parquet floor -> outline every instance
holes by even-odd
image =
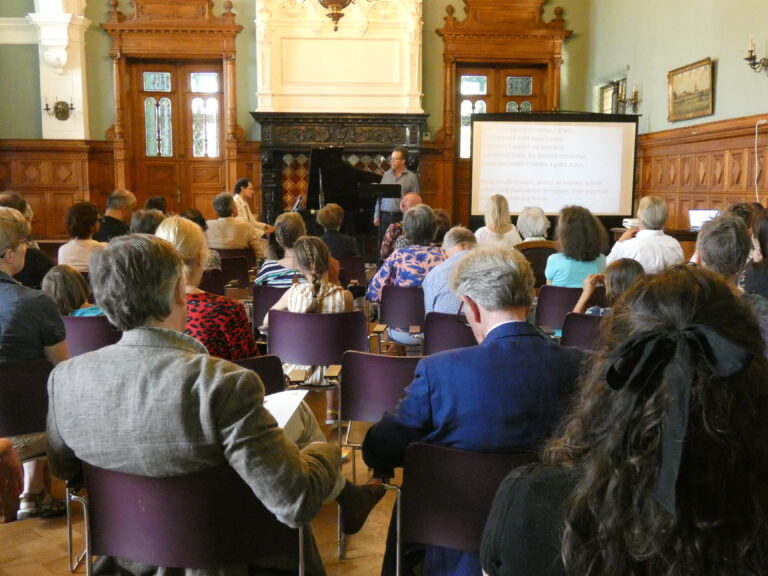
[[[65,576],[69,574],[67,563],[66,521],[64,517],[51,519],[31,519],[0,525],[0,576]],[[347,538],[347,551],[345,559],[338,560],[336,545],[336,526],[337,508],[335,503],[326,504],[311,524],[329,576],[353,575],[358,576],[369,576],[379,574],[382,561],[387,530],[395,498],[393,493],[389,492],[374,510],[364,528],[357,534]],[[358,452],[357,461],[358,484],[367,481],[367,470]],[[81,529],[82,521],[78,518],[75,524],[77,549],[82,549]],[[344,465],[344,473],[351,480],[351,462]],[[81,566],[76,573],[83,574],[84,570]]]

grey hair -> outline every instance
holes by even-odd
[[[415,245],[427,245],[431,244],[435,237],[438,225],[437,218],[434,212],[428,205],[420,204],[408,210],[404,215],[402,224],[403,230],[407,238]]]
[[[137,205],[137,200],[135,196],[131,191],[122,189],[116,189],[110,193],[106,203],[106,209],[132,209]]]
[[[546,237],[551,224],[543,210],[537,206],[525,206],[519,214],[517,221],[517,229],[523,238],[540,237]]]
[[[697,238],[696,248],[704,266],[729,279],[733,279],[744,266],[751,247],[751,239],[744,220],[737,216],[719,216],[703,224]]]
[[[232,216],[234,211],[234,197],[228,192],[222,192],[215,197],[213,201],[213,207],[219,217],[223,218]]]
[[[447,231],[443,239],[442,247],[444,250],[448,250],[459,244],[465,243],[474,246],[478,243],[474,233],[466,227],[458,226],[454,226]]]
[[[90,280],[96,302],[101,307],[112,324],[124,331],[144,326],[151,320],[163,320],[171,314],[175,288],[183,270],[182,258],[175,248],[167,241],[155,236],[146,234],[131,234],[114,238],[105,249],[95,252],[90,261]]]
[[[668,208],[666,203],[662,197],[652,195],[643,197],[640,201],[637,214],[639,220],[647,229],[654,230],[662,230],[665,224],[668,216]]]
[[[529,308],[532,304],[534,292],[534,277],[530,264],[521,252],[513,248],[498,244],[491,246],[481,247],[472,251],[459,262],[451,278],[451,288],[457,297],[467,296],[489,311],[494,311],[520,307]]]

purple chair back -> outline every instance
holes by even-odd
[[[343,355],[341,378],[341,419],[368,422],[378,422],[386,411],[396,407],[401,399],[405,396],[404,389],[413,381],[416,366],[422,357],[410,356],[396,357],[352,351],[348,351]]]
[[[261,558],[277,555],[296,557],[298,568],[299,532],[282,524],[260,502],[249,487],[227,463],[184,476],[152,478],[103,469],[84,463],[85,480],[88,493],[88,507],[91,554],[115,556],[151,565],[178,568],[210,569],[238,563],[253,564]]]
[[[535,322],[537,326],[544,327],[554,330],[561,330],[566,315],[571,312],[582,294],[582,288],[570,288],[548,285],[543,285],[539,291],[535,314]],[[600,287],[595,291],[587,306],[604,305],[605,299],[604,288]]]
[[[595,315],[572,313],[567,314],[564,321],[562,330],[561,345],[576,347],[586,350],[595,350],[600,332],[600,328],[602,317]]]
[[[241,256],[237,257],[224,257],[222,254],[221,263],[222,275],[225,285],[235,280],[239,288],[247,288],[249,284],[249,277],[248,273],[249,267],[246,258]]]
[[[326,314],[298,313],[284,311],[269,310],[268,353],[278,355],[283,362],[302,365],[322,366],[342,363],[342,356],[347,350],[368,351],[367,333],[367,323],[362,313],[358,311]]]
[[[340,269],[339,276],[340,284],[344,287],[348,286],[352,280],[356,280],[360,286],[365,287],[366,283],[365,260],[363,256],[349,256],[344,258],[339,259],[340,265]]]
[[[421,287],[400,287],[385,285],[382,290],[380,306],[380,322],[391,327],[402,329],[407,331],[410,326],[414,325],[423,326],[425,313],[423,291]]]
[[[431,312],[426,315],[424,322],[424,355],[427,356],[441,351],[463,347],[477,346],[477,341],[470,327],[459,321],[456,315]]]
[[[82,317],[62,316],[66,329],[69,358],[113,344],[119,341],[122,336],[122,332],[113,326],[105,316]]]
[[[252,357],[234,360],[232,362],[254,372],[260,377],[265,389],[265,394],[272,394],[285,390],[285,376],[282,369],[282,363],[279,357],[275,355],[266,355],[264,356]]]
[[[198,288],[203,291],[219,295],[225,295],[225,291],[224,287],[226,283],[224,277],[222,270],[207,270],[204,271]]]
[[[480,453],[421,443],[413,443],[407,449],[404,467],[401,499],[402,513],[402,542],[418,543],[467,551],[479,551],[484,528],[497,489],[502,480],[516,467],[537,461],[537,456],[527,453]]]
[[[53,367],[48,360],[40,359],[0,365],[0,437],[14,436],[45,431],[48,405],[47,386],[48,377]]]
[[[254,332],[257,339],[260,335],[257,329],[262,324],[267,313],[270,309],[282,296],[289,288],[279,288],[266,285],[252,285],[252,308]]]
[[[558,252],[558,244],[554,241],[534,241],[519,243],[514,247],[521,252],[530,263],[533,271],[535,280],[534,287],[538,288],[546,284],[545,270],[547,261],[550,255]]]
[[[246,270],[255,267],[257,264],[256,256],[251,248],[242,248],[238,249],[214,249],[219,253],[222,260],[230,258],[234,258],[241,257],[246,259]],[[242,285],[247,287],[247,282]]]

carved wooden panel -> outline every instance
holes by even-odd
[[[0,189],[3,189],[9,187],[12,179],[11,170],[11,162],[5,161],[0,163]]]
[[[725,169],[726,163],[725,152],[717,152],[711,154],[711,189],[716,190],[725,190]]]
[[[746,166],[746,155],[744,150],[731,150],[728,155],[727,186],[727,191],[738,191],[745,190],[746,186],[746,177],[747,173]]]
[[[695,177],[694,189],[706,191],[710,188],[712,180],[711,169],[712,162],[710,154],[695,154]]]
[[[680,192],[692,190],[694,186],[694,155],[690,154],[680,156],[679,163],[680,168],[679,185]]]

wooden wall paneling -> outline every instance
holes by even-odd
[[[694,154],[694,190],[708,191],[710,189],[712,181],[712,158],[710,154],[702,153]]]
[[[695,162],[695,156],[692,154],[685,154],[680,156],[679,161],[680,174],[679,175],[679,189],[681,193],[691,191],[694,187],[695,180],[694,175],[695,170],[694,166]]]
[[[101,211],[105,209],[107,197],[115,189],[114,150],[112,142],[88,141],[89,148],[88,163],[89,187],[89,199],[98,205]]]
[[[747,157],[744,149],[730,150],[727,155],[728,159],[726,191],[730,192],[742,192],[746,190],[747,170],[746,161]]]

